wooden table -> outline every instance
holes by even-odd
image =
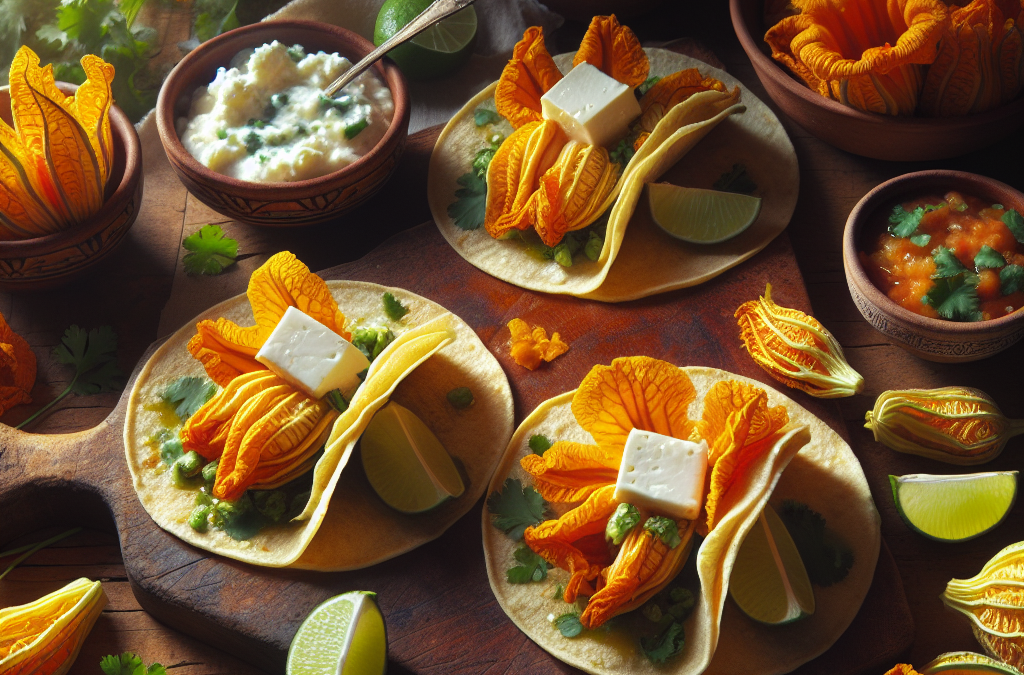
[[[852,156],[825,145],[783,118],[800,160],[801,196],[788,231],[817,317],[840,339],[853,366],[867,378],[865,393],[839,402],[854,448],[863,463],[882,518],[882,533],[898,564],[917,629],[909,660],[919,667],[943,651],[979,649],[966,622],[943,610],[938,597],[949,578],[972,576],[991,555],[1022,537],[1023,504],[1018,502],[1008,522],[989,535],[958,545],[940,545],[909,532],[894,510],[886,473],[956,473],[956,467],[896,455],[873,441],[870,432],[862,428],[864,414],[881,390],[966,384],[989,392],[1010,417],[1024,418],[1024,400],[1018,386],[1024,373],[1024,342],[987,361],[957,366],[935,364],[917,359],[890,343],[863,320],[850,299],[843,272],[841,250],[842,229],[850,209],[870,188],[892,176],[925,168],[955,168],[988,175],[1022,189],[1024,182],[1019,160],[1024,154],[1024,131],[1018,131],[1004,143],[952,161],[924,163],[889,163]],[[58,291],[0,296],[0,312],[33,347],[40,361],[33,405],[21,406],[6,414],[3,421],[14,426],[65,388],[72,374],[51,357],[65,327],[112,325],[120,337],[119,364],[127,374],[151,342],[188,320],[183,297],[202,292],[215,300],[243,290],[248,273],[274,252],[288,248],[316,270],[358,258],[399,229],[429,219],[425,194],[384,195],[338,224],[293,231],[256,230],[228,222],[224,229],[241,241],[244,258],[235,269],[218,278],[189,279],[182,274],[180,240],[204,223],[224,220],[191,198],[174,179],[158,149],[144,159],[147,170],[144,202],[140,217],[121,248],[89,277]],[[95,674],[102,655],[131,650],[184,674],[259,672],[251,666],[157,623],[139,607],[129,588],[112,525],[109,531],[86,530],[34,556],[0,583],[0,606],[26,603],[80,576],[103,580],[110,603],[85,644],[71,674]],[[756,94],[770,104],[732,32],[725,3],[668,3],[659,13],[630,23],[642,40],[652,42],[691,37],[707,47]],[[119,392],[82,398],[70,397],[29,430],[39,433],[66,433],[95,426],[115,406]],[[424,179],[434,133],[413,136],[400,170],[407,179]],[[987,470],[1022,469],[1022,438],[1016,438]],[[586,26],[568,23],[554,36],[562,50],[574,49]],[[28,534],[10,546],[46,538],[57,530]]]

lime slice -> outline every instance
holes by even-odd
[[[409,79],[421,80],[439,77],[453,71],[463,64],[471,55],[477,31],[477,16],[473,6],[468,6],[427,29],[412,39],[392,49],[388,54]],[[431,0],[387,0],[381,8],[376,21],[374,33],[374,42],[378,47],[420,14],[431,4]]]
[[[286,665],[286,675],[376,675],[384,673],[387,659],[387,637],[383,617],[375,601],[375,592],[356,591],[333,597],[316,607],[300,626],[290,645]]]
[[[648,184],[648,195],[651,214],[657,225],[672,236],[690,243],[707,244],[719,243],[736,236],[746,230],[758,217],[762,199],[748,195],[703,189],[682,187],[664,183]]]
[[[376,413],[361,437],[361,456],[366,475],[377,494],[391,507],[406,513],[416,513],[431,509],[449,498],[461,496],[465,489],[462,479],[449,454],[431,431],[414,413],[394,402],[390,402]]]
[[[963,541],[982,535],[1000,524],[1014,505],[1017,488],[1017,471],[951,475],[912,474],[900,477],[889,476],[897,509],[900,515],[910,528],[927,537],[941,541]]]
[[[794,541],[771,506],[767,506],[744,540],[737,555],[729,583],[729,594],[743,612],[756,621],[773,625],[786,624],[812,614],[815,609],[815,599],[809,578]]]
[[[1002,662],[987,656],[971,652],[953,652],[942,654],[921,669],[922,675],[937,675],[941,673],[945,675],[975,675],[982,674],[1005,675],[1021,675],[1018,670]]]

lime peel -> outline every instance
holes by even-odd
[[[355,591],[331,598],[317,606],[301,624],[290,645],[286,665],[286,675],[325,675],[329,673],[341,675],[373,675],[385,673],[387,658],[387,644],[386,627],[381,613],[375,601],[375,592]]]

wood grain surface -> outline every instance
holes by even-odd
[[[919,666],[943,651],[978,648],[966,622],[944,611],[938,597],[948,578],[969,576],[1002,547],[1021,538],[1024,505],[1018,503],[1006,524],[978,540],[951,546],[930,542],[908,531],[897,516],[888,493],[887,473],[956,473],[958,468],[895,454],[875,443],[861,424],[876,395],[887,388],[968,385],[989,391],[1011,417],[1024,417],[1019,385],[1024,369],[1024,343],[993,359],[959,367],[919,361],[883,338],[858,315],[847,290],[841,263],[842,227],[851,208],[862,195],[884,179],[924,168],[956,168],[992,176],[1021,189],[1024,182],[1018,159],[1024,155],[1024,133],[1018,132],[1004,143],[949,162],[893,163],[861,159],[829,147],[782,117],[801,162],[801,197],[788,232],[816,316],[839,337],[852,364],[867,377],[866,393],[838,403],[854,449],[862,461],[882,517],[883,536],[891,548],[914,620],[899,614],[899,583],[873,590],[869,598],[886,622],[864,627],[857,622],[839,644],[861,639],[856,632],[865,628],[876,641],[877,631],[902,639],[913,635],[913,645],[904,658]],[[233,271],[214,279],[190,279],[181,275],[180,241],[201,223],[222,221],[192,201],[170,171],[159,147],[146,156],[145,198],[140,216],[122,247],[87,279],[59,291],[18,295],[0,294],[0,309],[13,327],[29,341],[41,361],[32,404],[8,411],[3,421],[14,426],[65,388],[71,375],[50,356],[64,329],[74,322],[88,328],[110,323],[120,336],[119,363],[129,373],[152,341],[190,319],[199,295],[207,306],[242,290],[249,272],[275,251],[288,247],[317,270],[358,258],[389,235],[429,218],[423,191],[400,186],[424,185],[430,137],[412,137],[396,178],[373,203],[337,223],[292,233],[276,233],[225,223],[226,230],[241,241],[245,258]],[[100,508],[96,493],[76,495],[67,502],[48,493],[31,518],[21,517],[22,527],[51,528],[0,535],[0,549],[38,540],[85,519],[94,527],[36,555],[0,582],[0,607],[30,601],[80,576],[103,579],[110,603],[87,641],[71,675],[95,673],[101,655],[131,650],[172,667],[177,674],[254,673],[258,670],[227,653],[156,622],[132,595],[110,517]],[[488,657],[470,665],[473,672],[504,671],[545,662],[517,655],[526,638],[514,634],[509,640],[503,615],[477,613],[490,594],[466,595],[463,587],[484,582],[482,551],[454,559],[451,547],[479,539],[478,520],[468,515],[442,538],[416,552],[448,566],[444,585],[425,593],[419,576],[396,560],[390,569],[404,578],[389,590],[410,603],[402,613],[385,601],[390,628],[403,632],[391,647],[410,658],[406,665],[392,664],[392,672],[428,672],[423,663],[441,664],[433,672],[446,672],[444,658],[458,655],[460,643],[449,640],[468,624],[478,625]],[[764,93],[732,33],[724,3],[665,3],[660,13],[631,24],[646,42],[693,36],[716,53],[728,69],[764,99]],[[30,429],[50,434],[88,430],[102,421],[118,402],[118,393],[68,399]],[[203,560],[180,572],[166,564],[164,576],[189,577],[192,592],[233,587],[230,580],[215,585],[202,577]],[[429,611],[429,597],[449,598],[456,613],[436,626],[419,623]],[[1012,440],[1001,458],[984,469],[1021,469],[1023,439]],[[574,48],[586,26],[569,22],[553,37],[562,50]],[[806,308],[798,285],[779,297]],[[236,608],[241,614],[254,603],[268,604],[267,598],[248,598]],[[23,508],[20,504],[0,511],[2,521]],[[77,455],[82,469],[98,461],[89,455]],[[414,646],[416,627],[422,627],[424,642]],[[884,673],[890,662],[864,671]],[[889,561],[883,550],[878,578]],[[718,346],[723,352],[736,350],[725,341]],[[205,639],[223,647],[214,633]],[[9,467],[5,449],[0,466]],[[542,672],[561,672],[556,665]]]

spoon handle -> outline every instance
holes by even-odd
[[[436,0],[424,10],[424,11],[385,42],[371,52],[327,87],[324,91],[325,96],[332,98],[344,87],[389,51],[398,45],[414,37],[436,23],[471,4],[476,0]]]

